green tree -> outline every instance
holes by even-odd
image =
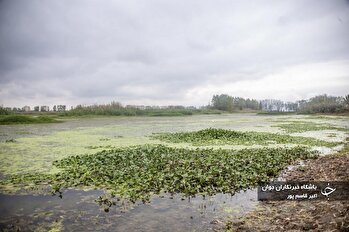
[[[309,113],[329,113],[342,112],[344,109],[343,98],[339,97],[325,95],[319,95],[309,99],[309,100],[302,103],[300,107],[300,112]]]
[[[227,111],[231,112],[233,109],[233,98],[230,96],[226,94],[223,94],[219,95],[214,95],[212,98],[211,103],[213,108],[215,109]]]

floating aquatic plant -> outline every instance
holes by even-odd
[[[267,132],[251,132],[253,131],[246,132],[222,129],[212,128],[191,132],[164,133],[154,134],[151,137],[162,141],[176,143],[189,143],[196,146],[215,145],[253,145],[255,144],[266,145],[275,143],[280,144],[297,144],[313,146],[323,146],[332,147],[337,145],[339,143],[323,141],[313,138],[297,136],[292,136],[284,134],[271,133]]]
[[[48,175],[32,175],[13,178],[12,182],[30,182],[38,184],[43,182],[51,184],[54,191],[67,187],[88,186],[109,190],[112,194],[127,198],[133,201],[139,200],[148,201],[151,195],[163,192],[184,194],[182,196],[192,196],[196,194],[211,195],[219,192],[230,193],[253,186],[260,182],[268,181],[271,177],[275,177],[279,172],[294,160],[315,157],[316,153],[310,151],[304,147],[245,149],[236,151],[221,149],[195,149],[173,148],[162,145],[145,145],[104,151],[91,155],[83,155],[68,157],[53,163],[63,171],[56,174]]]

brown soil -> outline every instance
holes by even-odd
[[[277,201],[261,202],[257,209],[243,217],[227,222],[223,229],[227,231],[349,231],[349,200],[345,201]],[[347,145],[345,151],[328,156],[324,156],[319,158],[305,161],[305,166],[287,172],[282,176],[288,181],[349,181],[349,150]]]

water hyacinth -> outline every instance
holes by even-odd
[[[266,145],[275,143],[280,144],[297,144],[313,146],[320,146],[333,147],[339,144],[334,142],[329,142],[308,137],[295,136],[291,136],[286,134],[281,134],[265,132],[254,132],[250,131],[246,132],[222,129],[213,128],[210,128],[192,132],[162,133],[154,134],[150,137],[163,141],[173,143],[189,143],[195,146],[216,145],[255,145],[253,144]]]
[[[259,182],[264,182],[275,176],[284,168],[294,160],[315,157],[316,153],[310,151],[304,147],[284,148],[268,148],[235,150],[215,149],[195,149],[173,148],[162,145],[147,145],[102,151],[92,155],[73,156],[54,162],[56,166],[62,169],[60,173],[50,176],[47,181],[52,185],[55,190],[66,187],[85,186],[91,186],[109,190],[112,194],[127,198],[133,201],[139,200],[148,201],[151,195],[163,192],[183,194],[185,196],[192,196],[196,194],[211,195],[218,192],[233,193],[237,190],[247,188],[255,185]]]

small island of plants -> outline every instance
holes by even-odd
[[[147,145],[141,146],[122,148],[102,151],[91,155],[72,156],[54,162],[54,165],[61,169],[60,173],[48,175],[35,174],[14,176],[8,182],[15,184],[25,183],[34,186],[38,184],[50,184],[54,192],[66,187],[94,187],[107,190],[113,195],[119,196],[134,201],[139,200],[148,201],[152,195],[164,192],[173,194],[178,193],[184,196],[193,196],[197,194],[210,195],[221,192],[226,193],[231,193],[254,186],[258,183],[267,181],[271,178],[277,176],[280,171],[297,159],[304,159],[316,157],[318,155],[304,147],[282,148],[269,148],[234,150],[220,149],[199,149],[173,148],[162,145]]]
[[[150,137],[166,142],[175,143],[189,143],[195,146],[218,145],[252,145],[256,144],[261,145],[266,145],[275,143],[278,144],[299,144],[313,146],[321,146],[332,147],[338,145],[338,143],[319,140],[314,138],[297,136],[293,136],[286,134],[282,134],[266,132],[258,132],[250,131],[246,132],[222,129],[212,128],[191,132],[164,133],[154,134]]]

